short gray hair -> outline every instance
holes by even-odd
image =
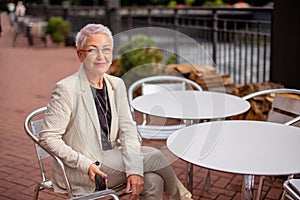
[[[88,37],[91,35],[95,34],[100,33],[108,35],[112,42],[113,44],[113,37],[111,32],[110,29],[105,26],[101,24],[89,24],[85,26],[77,33],[75,43],[77,49],[79,49],[83,47],[83,45]]]

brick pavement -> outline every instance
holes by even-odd
[[[37,39],[34,46],[29,47],[26,38],[20,38],[17,42],[15,47],[12,46],[12,30],[9,25],[7,16],[2,14],[3,35],[0,39],[0,143],[0,199],[6,200],[10,199],[17,200],[23,200],[32,199],[35,183],[40,180],[39,171],[33,144],[24,131],[23,126],[25,118],[31,111],[44,105],[48,102],[52,88],[55,82],[77,70],[79,65],[74,48],[70,47],[58,47],[48,42],[48,47],[44,48],[43,43]],[[211,193],[205,192],[200,199],[210,200],[214,199],[219,200],[225,200],[230,199],[237,200],[241,197],[240,193],[242,176],[214,171],[211,171]],[[282,192],[282,178],[277,178],[272,182],[266,179],[263,191],[263,199],[279,199]],[[193,191],[194,199],[199,199],[204,177],[207,170],[199,167],[194,167],[194,187]],[[185,175],[186,163],[178,159],[173,161],[173,166],[178,177],[185,183]],[[55,194],[44,191],[40,193],[40,199],[50,200],[53,199],[65,199],[65,196]],[[256,177],[255,182],[255,188],[257,188],[258,179]]]

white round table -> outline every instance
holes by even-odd
[[[162,117],[180,119],[190,120],[205,119],[220,119],[226,117],[237,115],[246,112],[250,108],[250,104],[245,100],[241,98],[236,96],[218,92],[196,91],[186,90],[188,91],[181,91],[165,92],[155,93],[147,95],[143,95],[138,97],[133,100],[131,105],[134,109],[146,114]]]
[[[167,140],[167,145],[171,152],[186,161],[202,167],[231,173],[244,174],[248,180],[255,175],[286,175],[300,173],[300,147],[299,143],[300,139],[300,128],[275,123],[258,121],[238,120],[228,120],[226,121],[216,121],[193,125],[174,132]],[[247,188],[244,184],[242,194],[245,199],[253,199],[253,184],[251,184],[251,188]]]
[[[169,118],[179,119],[183,120],[187,120],[187,124],[192,124],[194,120],[210,120],[221,119],[227,117],[234,116],[246,112],[250,107],[249,102],[237,96],[219,92],[201,91],[185,90],[187,91],[178,91],[162,92],[139,96],[132,101],[131,105],[134,109],[143,113],[155,116]],[[193,166],[188,162],[187,171],[187,187],[192,193],[193,175]]]

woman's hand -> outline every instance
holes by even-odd
[[[127,184],[126,191],[127,193],[131,188],[132,192],[130,198],[130,200],[134,200],[138,198],[139,196],[139,195],[143,189],[144,183],[143,177],[142,177],[139,175],[130,175],[127,180]]]
[[[91,164],[88,170],[88,175],[91,181],[95,183],[95,174],[98,174],[105,179],[106,184],[107,186],[108,178],[107,174],[103,173],[105,172],[100,171],[99,167],[93,163],[94,164]]]

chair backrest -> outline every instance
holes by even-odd
[[[18,18],[16,25],[17,25],[17,30],[16,30],[18,34],[26,35],[27,33],[27,28],[25,20],[27,20],[23,17],[19,18]]]
[[[64,165],[62,161],[56,156],[49,152],[41,146],[39,144],[39,135],[41,128],[43,120],[43,119],[40,118],[44,115],[43,114],[47,109],[47,107],[43,107],[36,110],[31,113],[26,117],[24,127],[27,134],[34,142],[36,149],[38,161],[41,173],[42,179],[42,183],[49,183],[46,185],[52,185],[52,182],[46,176],[45,169],[43,165],[43,161],[45,157],[46,158],[50,156],[56,161],[59,167],[68,195],[70,199],[82,200],[93,199],[105,198],[109,196],[113,198],[115,200],[119,200],[119,196],[117,194],[114,189],[109,189],[96,192],[82,196],[76,197],[73,194],[71,186],[65,171]],[[120,184],[115,187],[115,189],[123,189],[124,184]],[[40,188],[40,184],[37,189],[39,190]],[[39,119],[35,118],[39,117]]]
[[[45,113],[46,108],[44,106],[43,108],[36,110],[29,115],[25,121],[25,128],[26,132],[34,142],[36,152],[42,178],[42,181],[46,181],[47,177],[46,176],[45,169],[43,163],[43,159],[48,157],[51,155],[45,151],[39,144],[38,142],[39,138],[39,134],[43,120],[41,118],[37,119],[35,118],[43,116],[42,115],[44,111]]]
[[[158,92],[171,91],[180,91],[185,90],[186,87],[184,82],[180,83],[143,83],[142,86],[142,95],[150,94]]]
[[[39,135],[41,128],[43,120],[41,119],[37,120],[31,121],[31,126],[33,135],[38,139],[39,137]],[[36,143],[35,143],[37,155],[39,160],[45,158],[49,157],[51,155],[49,154],[42,148]]]
[[[268,121],[280,123],[285,123],[295,118],[296,117],[300,116],[300,100],[295,99],[287,96],[277,95],[276,95],[273,101],[271,110],[270,111],[268,115]],[[292,125],[300,127],[300,121],[296,122]]]
[[[300,90],[284,88],[280,88],[278,89],[274,89],[264,90],[252,93],[243,97],[243,99],[248,100],[255,97],[260,96],[272,94],[275,94],[274,100],[273,100],[271,108],[268,114],[267,121],[297,126],[300,127],[300,100],[295,98],[291,98],[291,95],[296,95],[299,99],[300,95]]]
[[[172,76],[162,75],[158,75],[156,76],[151,76],[140,79],[131,84],[128,89],[128,98],[130,103],[133,99],[133,95],[136,90],[143,85],[145,89],[143,94],[148,93],[148,94],[154,92],[158,91],[175,90],[180,90],[184,89],[189,85],[196,89],[197,90],[202,91],[202,87],[193,81],[182,77]]]
[[[140,79],[130,85],[128,89],[128,98],[130,103],[130,105],[133,99],[134,93],[137,89],[141,87],[142,91],[142,95],[144,95],[158,92],[171,91],[185,90],[188,88],[197,90],[202,91],[202,89],[200,85],[193,81],[182,77],[174,76],[162,75],[159,75],[155,76],[151,76]],[[147,115],[143,114],[143,124],[147,123],[146,122],[146,116]],[[133,117],[134,115],[134,110],[131,106],[131,110]]]
[[[30,22],[29,24],[30,28],[30,32],[31,36],[38,37],[44,37],[46,33],[47,29],[47,24],[49,23],[45,22],[41,22],[40,21],[36,22]]]
[[[42,178],[42,182],[44,182],[48,180],[46,173],[43,163],[44,158],[46,158],[50,156],[54,159],[55,159],[58,164],[60,168],[61,174],[62,174],[65,185],[68,192],[69,197],[73,197],[72,189],[66,174],[63,162],[56,156],[52,154],[43,148],[39,144],[39,135],[41,128],[41,127],[43,120],[43,115],[47,109],[47,107],[42,107],[40,108],[35,110],[28,115],[25,120],[24,127],[25,130],[27,134],[34,142],[35,147],[38,161]]]

